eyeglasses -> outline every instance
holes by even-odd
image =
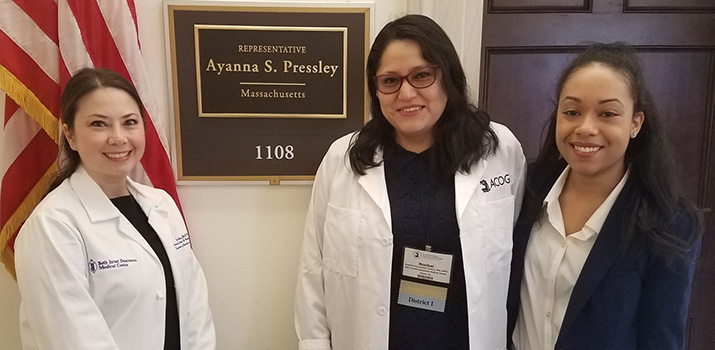
[[[400,90],[403,82],[405,79],[412,86],[417,89],[422,89],[431,86],[436,80],[437,70],[440,68],[436,65],[427,65],[418,67],[413,70],[405,76],[401,76],[395,73],[387,73],[373,77],[377,90],[384,94],[392,94]]]

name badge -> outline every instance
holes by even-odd
[[[417,308],[440,312],[444,312],[445,308],[447,293],[447,288],[401,280],[400,285],[398,299],[398,304]]]
[[[453,255],[431,252],[405,247],[403,267],[403,275],[408,277],[448,284],[450,284]]]

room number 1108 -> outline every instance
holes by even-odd
[[[293,145],[274,145],[276,146],[269,145],[265,146],[261,145],[255,146],[256,152],[256,160],[274,160],[272,159],[280,160],[285,159],[290,160],[294,158],[294,149]],[[263,153],[265,150],[265,154]]]

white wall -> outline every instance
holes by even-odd
[[[293,326],[293,297],[305,214],[311,189],[308,185],[291,186],[202,185],[179,185],[178,190],[191,235],[194,249],[203,267],[209,284],[210,300],[216,324],[219,349],[278,350],[297,349],[297,341]],[[483,0],[375,0],[375,27],[378,31],[385,23],[406,13],[423,13],[429,15],[442,25],[451,37],[463,61],[470,85],[475,93],[478,85],[479,57]],[[146,64],[158,104],[169,126],[169,93],[167,84],[162,0],[136,1],[141,41]],[[20,349],[18,317],[19,295],[15,281],[5,271],[0,271],[0,350]],[[0,91],[0,111],[5,100]],[[323,0],[327,6],[335,1]]]
[[[5,350],[20,349],[19,325],[18,318],[20,298],[16,282],[4,268],[0,266],[0,349]],[[0,90],[0,111],[4,111],[4,103],[5,97]]]

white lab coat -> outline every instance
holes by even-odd
[[[325,156],[317,173],[307,216],[296,292],[295,321],[300,349],[369,350],[383,350],[388,348],[391,266],[393,247],[390,207],[383,166],[368,169],[366,175],[359,176],[352,172],[346,153],[352,135],[347,135],[334,142]],[[458,217],[466,283],[470,344],[471,350],[486,350],[505,349],[507,320],[506,305],[512,246],[512,229],[520,207],[525,175],[525,159],[519,142],[505,126],[491,123],[500,143],[496,153],[480,161],[470,174],[456,173],[455,178],[455,204]]]
[[[166,290],[162,266],[158,258],[142,236],[111,202],[98,185],[80,165],[74,174],[53,191],[37,206],[20,231],[15,244],[15,259],[18,284],[21,296],[20,315],[21,337],[24,349],[80,350],[85,349],[157,350],[163,348],[165,318]],[[181,349],[215,349],[215,334],[204,274],[189,245],[187,230],[177,206],[167,193],[129,180],[128,189],[148,217],[149,222],[161,239],[170,261],[175,281],[180,322]]]

